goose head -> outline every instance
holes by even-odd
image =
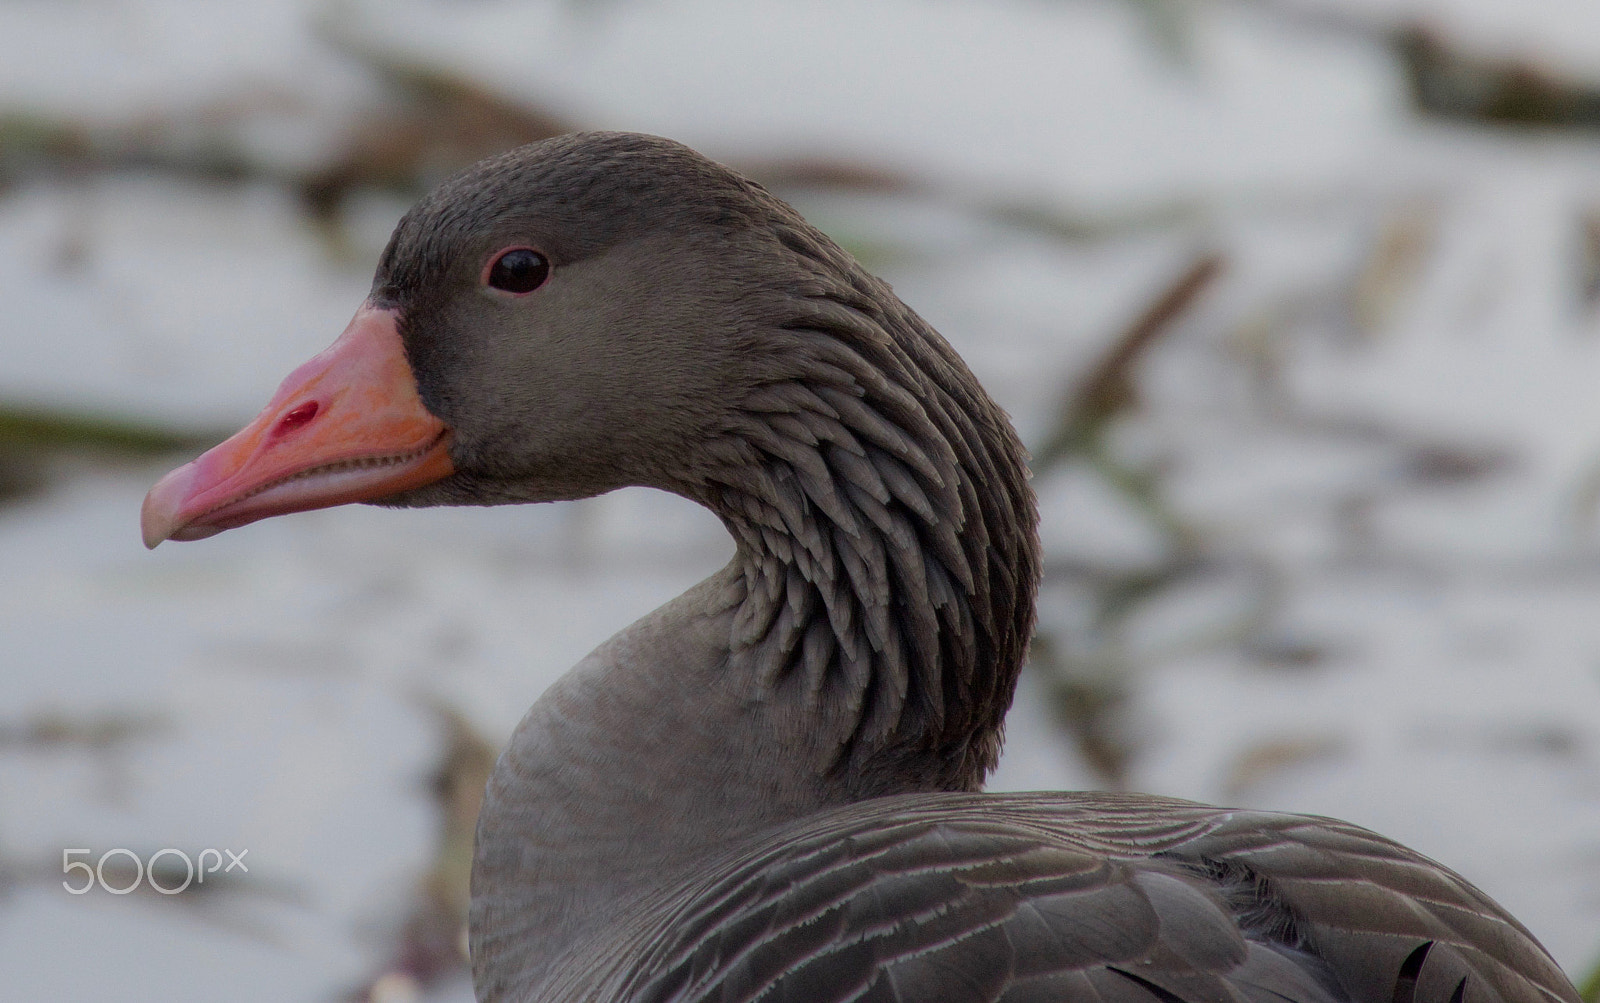
[[[357,501],[391,505],[494,504],[579,498],[639,484],[700,496],[706,447],[726,431],[747,391],[792,375],[793,363],[771,345],[807,274],[820,266],[784,243],[807,225],[760,187],[668,140],[629,134],[587,134],[551,140],[483,162],[440,186],[404,216],[381,258],[369,296],[335,345],[291,373],[259,416],[235,436],[163,479],[148,495],[141,518],[145,544],[198,539],[266,517]]]

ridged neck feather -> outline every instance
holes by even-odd
[[[783,323],[761,335],[765,352],[790,360],[789,369],[751,388],[707,451],[696,495],[721,515],[737,542],[742,597],[730,641],[732,657],[752,669],[764,695],[810,707],[840,749],[836,769],[857,797],[917,789],[977,790],[998,758],[1002,724],[1033,627],[1039,567],[1035,508],[1022,449],[1008,421],[943,338],[827,238],[803,223],[777,229],[778,238],[809,279],[788,291]]]

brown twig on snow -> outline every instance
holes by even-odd
[[[1033,451],[1035,471],[1046,469],[1069,454],[1082,451],[1110,419],[1130,409],[1137,401],[1133,370],[1153,346],[1196,301],[1202,292],[1222,273],[1225,258],[1218,252],[1203,252],[1134,319],[1086,371],[1068,397],[1051,434]]]
[[[344,998],[363,1003],[384,1003],[399,999],[415,999],[419,993],[466,972],[466,925],[475,829],[484,789],[497,751],[460,712],[435,699],[426,697],[424,702],[437,719],[444,733],[444,750],[432,780],[432,793],[439,812],[439,830],[433,861],[412,895],[406,917],[395,933],[394,942],[379,974]]]

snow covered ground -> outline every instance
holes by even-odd
[[[1448,128],[1410,114],[1399,69],[1370,39],[1311,28],[1243,3],[1189,7],[1179,57],[1168,54],[1139,4],[1103,0],[507,3],[477,0],[219,5],[177,0],[17,0],[0,6],[0,109],[124,124],[152,111],[261,99],[237,128],[239,143],[274,164],[314,164],[378,91],[372,76],[318,39],[326,24],[592,126],[662,132],[734,162],[822,155],[917,175],[922,192],[893,197],[794,192],[814,222],[881,257],[873,265],[962,351],[1032,443],[1042,441],[1073,378],[1200,248],[1224,253],[1228,271],[1139,368],[1142,407],[1112,430],[1117,456],[1161,470],[1162,502],[1203,541],[1201,560],[1108,631],[1084,623],[1093,583],[1070,569],[1135,572],[1165,559],[1161,534],[1091,469],[1070,463],[1037,479],[1052,567],[1041,618],[1061,644],[1098,647],[1128,667],[1129,785],[1184,797],[1348,817],[1408,843],[1459,870],[1516,913],[1575,975],[1600,953],[1600,314],[1583,290],[1585,220],[1600,212],[1600,138]],[[143,551],[135,524],[141,495],[169,464],[65,465],[47,493],[0,509],[0,724],[129,714],[155,722],[151,735],[94,749],[0,745],[0,999],[331,999],[370,978],[435,842],[427,779],[441,752],[430,701],[444,701],[498,740],[543,687],[605,637],[722,564],[732,549],[715,520],[676,498],[640,490],[571,505],[482,511],[342,509],[268,521],[200,543]],[[377,247],[403,205],[377,196],[356,207],[356,254],[336,257],[285,192],[268,182],[205,185],[153,172],[34,179],[0,193],[0,399],[66,403],[215,428],[247,420],[290,368],[336,336],[364,293]],[[1334,8],[1384,20],[1423,14],[1482,52],[1535,58],[1600,83],[1600,17],[1586,0],[1351,2]],[[67,895],[58,884],[62,848],[247,848],[253,881],[228,896]],[[1085,787],[1097,779],[1053,723],[1042,679],[1024,678],[998,788]],[[1094,239],[1062,240],[973,208],[1025,202],[1104,226]]]

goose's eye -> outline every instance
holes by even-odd
[[[520,247],[503,251],[490,264],[484,280],[489,287],[516,294],[532,292],[545,282],[550,272],[550,264],[544,256],[531,248]]]

